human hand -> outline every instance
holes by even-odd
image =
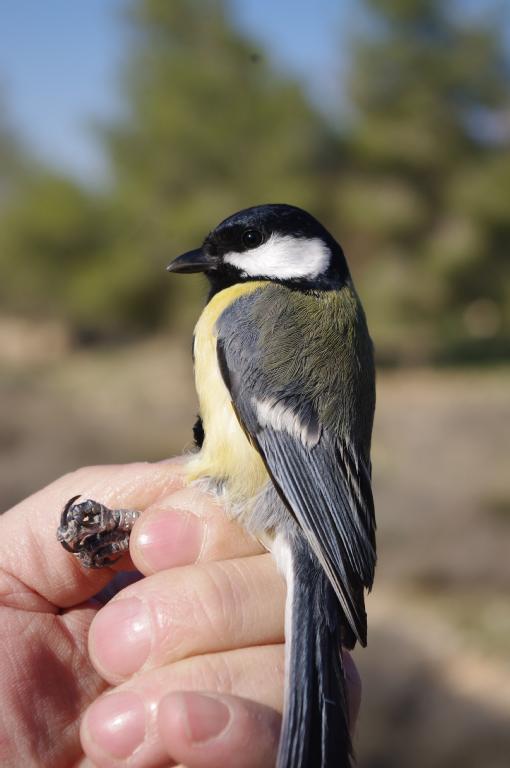
[[[12,707],[12,696],[2,696],[2,706],[7,708],[5,749],[1,747],[2,765],[36,764],[73,765],[81,760],[77,732],[81,712],[105,687],[87,659],[86,634],[98,607],[82,603],[111,579],[112,571],[86,571],[55,544],[53,523],[48,526],[48,510],[58,510],[77,490],[110,506],[135,507],[145,511],[132,533],[132,555],[136,566],[149,577],[127,589],[98,614],[91,632],[91,652],[96,666],[115,688],[95,703],[86,715],[82,730],[83,746],[95,765],[159,766],[185,762],[187,766],[273,766],[280,722],[283,669],[283,614],[284,586],[270,559],[237,525],[228,522],[223,513],[206,497],[190,489],[180,490],[179,462],[161,464],[89,469],[67,476],[14,509],[0,521],[3,542],[13,539],[19,544],[8,552],[0,546],[0,563],[22,588],[13,591],[24,598],[6,610],[21,614],[17,620],[31,629],[21,644],[10,620],[1,624],[12,648],[6,677],[0,660],[0,679],[11,681],[8,692],[21,688],[21,707]],[[129,599],[141,602],[149,612],[149,638],[142,639],[147,624],[118,615]],[[221,727],[223,715],[225,727],[220,736],[205,741],[206,730],[215,723]],[[209,691],[212,695],[204,696],[191,691]],[[31,649],[24,650],[27,636]],[[360,695],[356,682],[351,688]],[[129,703],[136,705],[129,715]]]
[[[131,533],[131,558],[146,578],[128,587],[99,612],[91,627],[89,648],[95,668],[114,688],[90,707],[82,727],[82,743],[91,760],[100,768],[121,765],[142,768],[180,763],[190,768],[274,766],[281,722],[284,660],[283,631],[285,587],[270,555],[235,523],[228,521],[223,510],[209,497],[195,488],[182,488],[159,499],[146,509]],[[345,661],[352,685],[352,721],[359,702],[359,679],[350,657]],[[173,471],[179,472],[179,464],[172,464]]]
[[[61,510],[67,499],[78,491],[114,503],[119,499],[144,508],[179,484],[176,475],[163,465],[134,464],[120,467],[95,467],[78,470],[58,480],[0,516],[0,751],[0,763],[3,767],[36,766],[68,767],[79,763],[83,756],[79,738],[79,724],[85,708],[107,687],[90,662],[87,647],[89,626],[100,605],[92,597],[108,583],[122,564],[99,571],[86,570],[58,544],[55,534]],[[125,557],[123,567],[130,563]]]

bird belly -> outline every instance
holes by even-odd
[[[233,408],[230,394],[223,380],[218,362],[216,346],[217,342],[216,323],[222,312],[238,298],[263,286],[264,282],[251,282],[234,285],[221,291],[212,298],[203,311],[196,326],[194,340],[195,380],[205,436],[200,452],[191,457],[187,465],[187,482],[208,478],[224,491],[227,500],[232,509],[254,497],[261,491],[268,481],[267,471],[260,455],[250,442],[239,422]]]

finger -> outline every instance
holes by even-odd
[[[89,709],[83,718],[81,734],[83,749],[91,761],[100,768],[123,765],[132,768],[146,768],[168,764],[168,750],[158,726],[158,711],[160,703],[169,693],[184,691],[194,692],[210,691],[247,698],[281,713],[282,707],[284,653],[283,644],[231,651],[223,654],[207,654],[138,675],[112,692],[100,697]]]
[[[100,590],[112,577],[112,569],[91,570],[83,568],[77,560],[63,549],[56,539],[56,533],[62,509],[70,497],[79,493],[83,496],[96,499],[112,507],[131,507],[143,510],[159,498],[182,485],[182,463],[176,461],[155,464],[143,463],[114,466],[82,468],[61,478],[0,516],[0,541],[9,543],[0,551],[0,570],[9,582],[6,588],[21,601],[26,601],[28,594],[38,596],[54,606],[67,607],[83,602]]]
[[[100,674],[111,683],[117,683],[137,672],[177,661],[187,657],[245,647],[283,642],[283,622],[285,598],[285,584],[270,554],[253,557],[209,563],[165,571],[146,578],[128,587],[98,612],[92,624],[89,637],[89,649],[92,662]]]
[[[257,554],[264,551],[263,547],[237,523],[228,519],[224,509],[211,496],[193,486],[175,491],[152,504],[137,521],[132,532],[130,542],[130,555],[137,569],[146,575],[170,568],[211,560],[220,560]]]
[[[268,768],[275,765],[281,724],[281,715],[273,709],[249,700],[232,696],[185,692],[166,695],[159,704],[157,722],[160,739],[169,756],[175,761],[184,764],[188,768]]]
[[[140,674],[94,702],[86,713],[82,723],[81,737],[84,750],[97,768],[111,768],[119,766],[130,768],[152,768],[163,765],[168,766],[169,756],[191,768],[195,763],[184,761],[180,748],[192,747],[181,742],[183,734],[174,732],[181,726],[175,720],[168,735],[164,733],[168,716],[172,717],[169,695],[181,692],[213,692],[213,696],[241,697],[281,714],[283,703],[284,657],[284,645],[275,645],[236,650],[220,654],[204,655],[165,667]],[[346,676],[349,700],[356,696],[352,688],[352,674]],[[185,706],[181,699],[177,707]],[[170,738],[175,752],[170,749]]]

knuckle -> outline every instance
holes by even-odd
[[[228,694],[233,692],[235,687],[233,671],[226,657],[221,654],[205,656],[190,661],[188,670],[191,688],[194,690],[210,690]]]
[[[192,610],[194,615],[195,622],[214,639],[219,647],[223,647],[228,636],[232,634],[238,624],[240,611],[240,604],[238,587],[233,577],[232,568],[227,564],[219,562],[211,564],[208,568],[202,571],[202,576],[195,591]]]
[[[229,568],[223,568],[220,563],[189,567],[161,577],[154,580],[149,590],[145,591],[145,600],[153,617],[153,626],[157,636],[154,644],[153,663],[163,659],[174,662],[198,653],[221,651],[230,645],[239,622],[240,602],[238,591],[232,580]]]
[[[152,616],[154,637],[149,667],[162,662],[173,663],[199,654],[214,653],[264,643],[270,638],[272,642],[278,642],[281,620],[279,611],[280,593],[273,586],[273,580],[267,566],[272,561],[255,557],[183,567],[149,577],[130,588],[136,593],[141,594]],[[263,554],[262,558],[271,558]]]

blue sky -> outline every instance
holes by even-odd
[[[90,181],[101,176],[103,164],[99,143],[95,140],[93,124],[115,114],[119,107],[116,85],[125,39],[119,16],[125,0],[88,0],[81,2],[61,0],[0,0],[0,84],[10,121],[16,131],[43,160]],[[335,71],[346,60],[342,56],[342,35],[353,0],[315,0],[311,3],[292,0],[230,0],[237,24],[264,44],[281,66],[297,73],[321,97],[332,91],[339,84]]]
[[[19,136],[45,161],[91,182],[101,177],[104,166],[99,144],[94,137],[93,124],[114,115],[119,108],[116,83],[125,42],[120,12],[126,0],[0,0],[0,96],[4,92],[9,118]],[[359,0],[231,0],[234,17],[241,28],[261,41],[280,65],[298,74],[316,99],[342,98],[341,82],[348,66],[348,47],[350,35],[358,21]],[[462,13],[508,2],[508,0],[456,0]]]

